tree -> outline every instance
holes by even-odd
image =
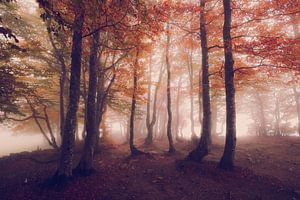
[[[206,33],[205,6],[206,0],[201,0],[200,3],[201,10],[200,17],[200,35],[201,39],[202,61],[202,107],[203,113],[202,122],[202,131],[200,140],[198,145],[196,149],[189,153],[188,157],[187,158],[191,160],[193,160],[199,162],[208,154],[209,150],[209,146],[211,138],[211,120],[210,91],[209,72],[208,55],[207,38]]]
[[[131,105],[130,122],[130,132],[129,143],[131,154],[132,155],[138,155],[142,153],[142,152],[137,149],[134,144],[134,125],[135,117],[136,105],[136,101],[138,82],[138,74],[139,60],[139,56],[140,50],[138,46],[137,48],[135,58],[135,62],[133,66],[133,82],[132,101]]]
[[[87,133],[85,139],[84,150],[80,161],[76,169],[80,174],[87,174],[87,175],[91,173],[93,169],[93,163],[94,151],[96,143],[97,136],[96,125],[96,103],[97,81],[97,66],[98,58],[97,53],[98,55],[99,43],[100,33],[99,31],[92,35],[92,40],[90,49],[89,72],[89,83],[87,103],[87,110],[86,125],[85,123]]]
[[[168,22],[166,32],[167,36],[166,55],[167,76],[167,111],[168,115],[167,130],[167,135],[169,143],[169,148],[168,152],[170,153],[174,153],[175,151],[172,135],[172,118],[171,99],[171,88],[170,84],[171,78],[171,68],[169,58],[170,39],[170,26]]]
[[[235,100],[235,96],[234,75],[234,71],[233,67],[234,63],[232,51],[231,25],[231,0],[223,0],[224,15],[223,38],[224,48],[225,66],[224,64],[225,70],[225,80],[226,102],[226,140],[225,145],[224,152],[219,164],[220,168],[228,170],[232,170],[234,166],[234,162],[236,142],[236,121]]]
[[[62,138],[61,151],[60,155],[60,159],[57,171],[55,175],[58,178],[63,180],[72,176],[72,172],[73,168],[72,164],[73,160],[73,151],[75,139],[75,132],[77,120],[76,114],[77,114],[79,100],[80,94],[80,81],[81,67],[82,45],[83,28],[84,18],[84,6],[82,0],[77,0],[75,3],[75,16],[73,24],[72,50],[71,57],[70,87],[69,100],[69,104],[67,110],[64,127],[64,132]]]
[[[164,73],[163,64],[160,68],[159,77],[157,84],[155,88],[153,104],[153,108],[151,120],[150,118],[151,94],[151,71],[151,61],[149,66],[150,70],[149,73],[148,94],[147,109],[146,124],[148,132],[147,136],[145,140],[145,144],[149,145],[153,143],[153,128],[156,122],[157,118],[157,113],[156,115],[157,109],[157,101],[158,91],[160,87],[162,79],[163,71]]]

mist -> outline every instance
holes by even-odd
[[[172,0],[121,0],[108,1],[58,0],[6,0],[0,2],[0,199],[81,199],[127,200],[166,199],[171,200],[184,199],[233,200],[269,199],[278,200],[300,198],[300,84],[299,2],[286,0],[276,1],[187,0],[182,1]]]

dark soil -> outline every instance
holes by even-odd
[[[300,138],[263,138],[239,139],[236,157],[236,167],[234,171],[224,171],[217,168],[217,163],[222,155],[223,141],[219,138],[214,144],[208,157],[200,164],[182,161],[191,148],[186,142],[176,143],[176,154],[172,155],[167,153],[167,145],[154,143],[158,146],[145,147],[137,145],[139,149],[151,153],[135,156],[130,156],[127,145],[103,145],[101,153],[96,155],[95,162],[96,172],[87,177],[76,177],[64,188],[48,188],[40,187],[42,183],[56,171],[55,155],[51,150],[28,153],[17,154],[6,157],[0,159],[0,199],[23,200],[68,200],[168,200],[270,200],[293,200],[300,199],[300,171]],[[74,165],[78,163],[79,152],[77,152]]]

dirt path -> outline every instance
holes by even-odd
[[[217,162],[222,152],[222,141],[218,141],[213,147],[212,152],[202,164],[179,162],[186,155],[188,148],[182,144],[177,144],[180,153],[172,156],[166,154],[162,151],[165,147],[145,149],[152,152],[151,156],[143,156],[128,158],[127,146],[106,147],[96,158],[95,164],[98,172],[89,177],[81,177],[74,180],[62,191],[51,189],[42,189],[37,185],[53,173],[55,169],[55,163],[45,165],[22,159],[18,155],[0,159],[0,189],[1,199],[31,200],[40,199],[58,199],[121,200],[191,200],[195,199],[212,200],[253,200],[257,199],[274,200],[296,200],[295,190],[299,187],[300,161],[298,154],[300,150],[300,139],[279,138],[266,140],[261,139],[240,140],[238,144],[237,161],[238,166],[234,172],[223,171],[216,168]],[[52,159],[51,154],[47,152],[28,154],[38,159]]]

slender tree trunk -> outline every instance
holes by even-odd
[[[127,131],[126,132],[126,144],[128,142],[129,144],[130,138],[130,116],[129,114],[128,120],[126,124]]]
[[[231,27],[231,0],[223,0],[224,12],[224,18],[223,37],[224,45],[225,67],[225,79],[226,101],[226,140],[225,145],[224,152],[219,164],[219,167],[223,169],[232,170],[234,166],[234,162],[236,143],[236,120],[235,101],[235,97],[234,74],[234,69],[233,67],[234,63],[232,51]]]
[[[84,148],[80,161],[76,169],[79,174],[89,175],[93,170],[93,163],[94,151],[97,137],[96,124],[96,104],[95,100],[96,100],[97,71],[98,53],[99,43],[99,39],[100,33],[96,32],[92,37],[91,47],[90,47],[89,70],[89,84],[88,88],[87,109],[87,120],[85,125],[87,134],[86,133]]]
[[[64,124],[65,118],[64,99],[65,93],[64,95],[65,91],[65,87],[66,73],[66,67],[65,65],[61,65],[61,69],[60,82],[60,135],[62,136]]]
[[[102,116],[101,125],[102,133],[102,137],[103,141],[106,141],[108,138],[108,132],[106,123],[107,117],[107,104],[104,105],[104,110]]]
[[[148,87],[147,105],[146,116],[146,125],[148,133],[146,138],[145,140],[145,144],[148,145],[152,144],[153,140],[153,126],[151,126],[150,118],[151,112],[151,94],[152,70],[152,57],[150,60],[149,66],[149,70]]]
[[[32,115],[35,122],[39,128],[44,137],[50,146],[54,148],[55,150],[59,150],[59,147],[58,147],[52,130],[49,119],[47,112],[47,108],[44,104],[44,117],[41,117],[37,116],[37,112],[33,105],[29,99],[30,98],[25,97],[26,100],[32,112]],[[50,138],[44,129],[42,125],[39,120],[39,119],[43,119],[45,122],[47,126],[50,136]]]
[[[224,117],[223,119],[222,117],[221,126],[220,134],[223,134],[224,132],[224,127],[226,122],[226,118]]]
[[[201,40],[202,62],[202,100],[203,118],[202,131],[200,140],[198,145],[195,150],[194,150],[188,155],[188,159],[198,162],[201,162],[204,157],[209,153],[209,146],[211,139],[211,119],[210,96],[210,90],[209,75],[208,52],[207,41],[205,19],[205,6],[206,0],[200,0],[201,13],[200,14],[200,34]]]
[[[300,137],[300,104],[299,100],[300,102],[300,97],[299,93],[296,88],[296,86],[294,86],[293,89],[294,96],[296,104],[297,113],[298,119],[298,134]],[[298,27],[299,21],[299,17],[298,17],[295,15],[293,15],[293,26],[294,36],[295,38],[299,38],[300,34],[299,25]]]
[[[130,133],[129,142],[130,150],[132,155],[137,155],[141,152],[134,146],[134,127],[135,117],[136,101],[138,78],[138,74],[137,69],[138,71],[139,53],[139,49],[137,49],[136,55],[136,59],[133,70],[133,88],[132,101],[130,119]]]
[[[212,100],[211,111],[212,111],[211,114],[212,112],[211,117],[211,128],[212,134],[211,132],[212,138],[213,138],[217,136],[217,130],[218,114],[218,107],[216,98],[213,102]]]
[[[201,77],[202,71],[202,67],[200,71],[199,69],[199,92],[198,96],[199,108],[199,112],[198,114],[199,122],[202,129],[203,124],[203,120],[202,117],[203,113],[202,106],[203,108],[202,101],[202,88],[203,90],[202,85],[202,75]]]
[[[264,109],[263,100],[261,98],[260,94],[258,92],[254,91],[255,95],[258,105],[259,109],[258,108],[259,118],[259,128],[258,133],[259,131],[259,136],[266,136],[267,134],[266,122]]]
[[[170,68],[171,68],[169,60],[169,56],[170,40],[170,35],[169,24],[167,24],[167,39],[166,56],[167,74],[167,110],[168,116],[167,131],[167,135],[169,143],[169,153],[174,153],[175,151],[172,135],[172,117],[171,98],[171,90],[170,86],[171,76]]]
[[[275,93],[275,98],[274,96],[275,102],[275,114],[274,112],[275,116],[275,135],[277,136],[281,136],[282,134],[281,135],[280,124],[280,110],[279,99],[277,95]]]
[[[180,105],[179,107],[180,99],[180,93],[182,78],[181,76],[178,82],[177,91],[176,106],[176,119],[175,132],[176,140],[180,139],[179,138],[179,131],[180,115]]]
[[[81,67],[82,33],[84,18],[84,11],[82,1],[78,0],[78,13],[75,14],[75,17],[73,31],[72,47],[71,60],[70,86],[69,99],[69,103],[65,120],[63,137],[62,138],[62,143],[61,148],[60,159],[57,172],[55,176],[61,177],[63,179],[67,178],[72,176],[72,172],[73,152],[75,139],[76,117],[78,106],[80,94],[80,79]]]
[[[48,34],[51,44],[54,50],[55,55],[57,60],[60,64],[61,69],[60,74],[60,93],[59,97],[60,101],[59,100],[60,114],[60,137],[61,139],[64,130],[65,112],[65,104],[64,100],[65,96],[65,92],[66,78],[67,74],[65,60],[64,55],[64,51],[63,53],[64,48],[60,49],[57,46],[51,32],[51,20],[50,18],[47,22],[47,26]],[[64,47],[65,47],[65,43],[64,45],[60,33],[57,37],[59,41],[60,45],[61,45]]]
[[[83,76],[82,74],[83,80],[83,93],[82,97],[83,95],[84,105],[84,121],[83,125],[84,123],[83,129],[81,135],[82,133],[82,138],[84,139],[86,135],[86,131],[87,115],[87,109],[88,111],[87,106],[88,108],[87,101],[88,103],[87,96],[87,91],[86,87],[87,89],[86,78],[86,68],[85,70],[86,66],[85,68],[83,65],[82,70]]]
[[[104,75],[105,73],[103,70],[103,65],[102,67],[100,63],[100,69],[98,69],[98,73],[97,90],[96,107],[96,126],[97,138],[98,142],[96,143],[99,143],[100,137],[100,129],[102,118],[103,113],[103,109],[104,103],[103,104],[104,99],[103,96],[104,98],[105,83],[105,79]]]
[[[194,128],[194,98],[193,94],[194,90],[193,75],[194,75],[193,70],[193,60],[192,58],[193,54],[192,49],[189,55],[188,70],[189,74],[190,90],[190,114],[191,130],[191,138],[196,138],[196,136]]]
[[[153,142],[153,131],[155,124],[157,120],[157,101],[158,91],[160,87],[162,79],[163,73],[163,67],[162,65],[160,71],[159,75],[159,79],[157,85],[155,89],[154,98],[153,107],[152,118],[150,121],[150,90],[149,91],[148,95],[147,110],[147,115],[146,124],[148,132],[147,139],[146,137],[145,144],[152,144]],[[151,76],[150,78],[150,83],[151,81]],[[150,88],[148,86],[148,89],[150,89]],[[149,106],[148,104],[149,101]],[[149,108],[149,112],[148,110]]]

